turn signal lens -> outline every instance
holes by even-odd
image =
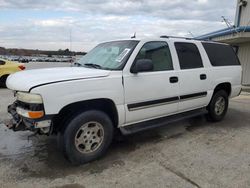
[[[24,117],[26,117],[32,119],[37,119],[43,117],[45,115],[44,112],[45,111],[31,111],[23,109],[19,107],[16,108],[17,114],[18,114]]]
[[[29,118],[34,119],[40,118],[44,116],[44,112],[42,111],[30,111],[28,112]]]
[[[22,65],[18,66],[21,70],[24,70],[26,67]]]

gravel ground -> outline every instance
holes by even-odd
[[[34,187],[49,187],[72,188],[95,187],[172,187],[176,188],[209,187],[250,187],[250,93],[243,93],[238,97],[231,100],[227,116],[222,122],[216,123],[210,123],[202,116],[171,124],[163,128],[126,137],[122,142],[113,142],[109,151],[106,156],[99,160],[76,168],[67,162],[57,148],[56,141],[56,137],[39,136],[35,137],[28,137],[33,134],[29,132],[13,132],[4,127],[3,122],[10,118],[6,112],[7,105],[13,101],[13,97],[12,92],[6,89],[0,89],[0,134],[1,139],[0,146],[0,187],[21,187],[25,188]]]

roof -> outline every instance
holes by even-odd
[[[137,38],[133,38],[117,39],[112,40],[101,42],[103,43],[108,42],[125,41],[139,41],[144,42],[161,41],[171,41],[169,40],[174,41],[200,41],[200,39],[192,38],[185,37],[175,36],[162,35],[162,36],[157,37],[153,37]]]

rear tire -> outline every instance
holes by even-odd
[[[208,112],[207,119],[210,121],[217,122],[222,120],[225,116],[227,112],[228,106],[228,96],[227,92],[223,90],[218,90],[213,96],[208,106],[207,107]]]
[[[0,80],[0,87],[5,88],[6,88],[6,81],[8,77],[8,75],[5,75],[1,77]]]
[[[58,144],[61,148],[64,155],[72,164],[77,165],[83,164],[97,159],[104,155],[113,139],[113,134],[114,130],[112,122],[107,114],[103,112],[95,110],[86,111],[76,115],[69,121],[64,130],[61,131],[58,135]]]

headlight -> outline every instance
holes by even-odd
[[[21,104],[17,103],[18,104],[16,108],[17,113],[22,116],[25,117],[29,118],[34,119],[40,118],[44,116],[43,103],[42,97],[38,94],[27,93],[23,92],[18,92],[16,93],[17,101],[23,102],[25,104]]]
[[[22,102],[36,104],[42,104],[43,102],[42,98],[39,94],[35,94],[22,92],[17,92],[16,94],[17,100]]]

